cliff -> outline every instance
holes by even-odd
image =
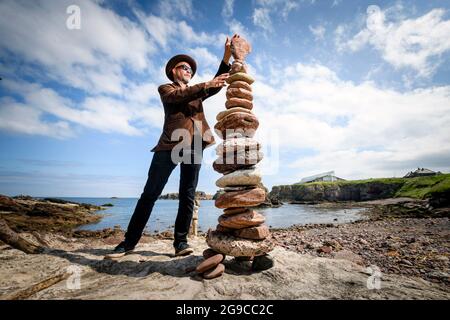
[[[306,202],[335,201],[366,201],[390,198],[395,197],[409,197],[419,199],[431,199],[431,203],[437,206],[444,206],[449,204],[450,194],[450,174],[429,177],[403,178],[388,178],[350,181],[326,182],[322,182],[288,185],[274,186],[268,197],[273,201]]]

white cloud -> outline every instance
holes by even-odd
[[[294,1],[285,1],[284,7],[283,8],[281,12],[282,17],[286,20],[287,19],[289,14],[292,10],[297,9],[299,5],[298,2]]]
[[[273,31],[272,22],[269,13],[270,13],[269,9],[265,8],[256,8],[253,13],[252,17],[254,25],[261,28],[265,31],[267,32],[271,32]]]
[[[398,19],[398,14],[394,17],[390,17],[390,12],[398,13],[402,8],[397,6],[394,11],[388,9],[384,11],[380,10],[377,6],[370,6],[367,11],[367,26],[347,42],[345,46],[353,51],[359,50],[369,44],[381,52],[384,60],[385,60],[397,68],[412,68],[417,71],[418,75],[423,77],[427,77],[433,74],[436,68],[440,64],[439,58],[450,50],[450,20],[444,20],[445,11],[442,9],[434,9],[422,16],[414,19],[410,19],[404,18]]]
[[[164,48],[167,48],[169,44],[180,43],[188,46],[195,45],[204,45],[221,46],[223,42],[220,40],[225,38],[225,34],[209,34],[205,32],[197,32],[188,24],[184,21],[178,21],[164,17],[160,17],[152,15],[146,15],[143,11],[135,10],[134,12],[147,31],[158,44]]]
[[[22,133],[32,135],[40,135],[53,137],[58,139],[72,137],[74,134],[67,122],[64,121],[50,122],[42,120],[43,112],[33,108],[9,98],[2,98],[0,101],[1,106],[0,111],[0,129],[5,131]]]
[[[121,84],[126,80],[122,73],[122,64],[126,65],[137,71],[144,70],[150,66],[149,56],[155,49],[151,41],[140,27],[124,17],[119,16],[111,10],[104,8],[94,1],[42,1],[30,3],[26,1],[1,1],[0,6],[0,51],[9,52],[22,56],[28,62],[35,63],[45,68],[44,72],[54,79],[76,88],[89,89],[94,92],[101,92],[120,93]],[[81,30],[69,30],[66,26],[66,8],[72,4],[77,4],[81,10]]]
[[[309,29],[314,36],[316,41],[323,40],[326,30],[324,26],[323,25],[319,25],[315,27],[312,27],[310,24]]]
[[[194,12],[192,0],[160,0],[158,5],[161,15],[165,17],[174,17],[181,16],[187,18],[194,18]]]
[[[222,15],[224,18],[225,19],[229,19],[233,14],[233,12],[234,0],[225,0],[224,3],[224,5],[222,9]]]
[[[232,21],[226,22],[226,23],[230,31],[230,34],[238,34],[250,42],[254,42],[252,41],[254,37],[248,29],[241,23],[235,19],[230,20]]]
[[[343,0],[333,0],[332,7],[331,5],[332,8],[338,6],[341,2]]]
[[[450,157],[450,86],[411,90],[404,92],[382,89],[369,82],[357,84],[342,80],[331,70],[321,65],[310,65],[298,64],[293,67],[280,69],[285,76],[279,84],[275,85],[265,82],[265,76],[257,75],[254,85],[254,111],[260,121],[260,133],[266,137],[277,132],[280,136],[279,149],[285,152],[298,152],[302,150],[314,150],[315,156],[305,156],[291,163],[284,162],[284,166],[296,168],[297,178],[322,171],[334,170],[345,178],[356,178],[388,176],[402,173],[417,166],[429,166],[433,168],[446,171],[450,170],[450,164],[444,164]]]
[[[142,135],[150,127],[162,127],[163,112],[161,107],[152,105],[149,101],[158,99],[156,85],[151,83],[135,86],[128,91],[130,95],[127,100],[120,100],[105,96],[93,96],[85,98],[80,104],[61,96],[53,89],[45,88],[40,85],[23,82],[16,82],[5,79],[4,84],[10,92],[21,96],[25,103],[21,104],[9,97],[9,103],[1,106],[0,112],[9,116],[1,119],[0,124],[1,128],[5,130],[23,133],[32,133],[62,138],[73,136],[73,125],[92,129],[107,133],[119,133],[127,135]],[[27,109],[30,114],[26,123],[33,123],[32,125],[22,126],[17,125],[21,120],[22,115]],[[54,123],[42,121],[42,115],[51,115],[61,120]]]
[[[256,0],[256,6],[253,12],[252,17],[254,25],[261,28],[266,32],[273,32],[273,25],[271,15],[281,16],[285,22],[286,21],[291,11],[297,9],[299,6],[299,2],[291,0]]]
[[[220,62],[221,58],[222,57],[218,57],[210,52],[207,48],[203,47],[197,47],[188,50],[188,53],[195,57],[197,64],[199,68],[217,68]]]

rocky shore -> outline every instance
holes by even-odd
[[[48,231],[46,232],[71,232],[75,228],[82,225],[94,223],[100,221],[102,216],[96,212],[103,209],[102,207],[89,204],[79,203],[50,198],[41,199],[33,198],[29,196],[8,197],[0,194],[0,219],[2,219],[9,225],[11,229],[17,232]]]
[[[356,203],[367,207],[364,220],[348,224],[338,224],[295,226],[284,229],[271,229],[271,240],[276,247],[272,253],[276,267],[260,272],[249,272],[249,261],[243,261],[227,256],[223,263],[226,268],[222,277],[211,280],[204,279],[195,272],[195,267],[203,260],[202,253],[207,247],[204,234],[189,239],[195,251],[193,255],[186,257],[174,257],[172,247],[173,233],[168,231],[153,235],[145,235],[134,252],[116,261],[104,260],[103,256],[123,239],[123,229],[108,229],[96,232],[68,232],[69,228],[62,228],[63,214],[74,217],[76,209],[83,215],[82,219],[67,219],[72,226],[84,220],[88,222],[96,207],[85,208],[81,205],[1,197],[1,214],[5,220],[9,217],[8,224],[23,237],[32,242],[45,245],[45,251],[40,254],[26,254],[0,242],[0,299],[124,299],[360,299],[450,299],[449,265],[450,211],[449,207],[433,208],[429,202],[403,198]],[[16,216],[34,217],[25,213],[35,212],[44,205],[57,218],[46,222],[57,224],[52,227],[42,222],[35,224],[25,224],[25,218],[11,219]],[[76,268],[81,276],[81,287],[75,290],[68,288],[63,276],[70,268]],[[27,296],[30,286],[42,283],[46,279],[56,279],[52,285]],[[367,283],[375,273],[380,279],[380,288],[370,288]],[[317,206],[353,207],[354,203],[322,203]],[[29,211],[5,211],[13,204],[18,204]]]

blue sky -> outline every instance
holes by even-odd
[[[211,80],[219,64],[226,36],[238,32],[252,44],[252,51],[247,60],[250,72],[254,77],[254,112],[260,120],[257,138],[263,145],[265,157],[260,165],[264,175],[263,182],[269,189],[274,185],[295,183],[306,176],[332,170],[340,177],[347,179],[400,176],[418,167],[450,172],[450,3],[446,1],[394,1],[294,0],[74,1],[48,1],[0,1],[0,99],[0,194],[46,196],[137,197],[141,193],[152,156],[150,150],[158,141],[163,121],[163,111],[156,88],[167,81],[163,72],[166,61],[174,54],[188,53],[198,61],[198,70],[193,83]],[[215,148],[207,148],[197,190],[213,193],[217,190],[214,182],[221,176],[212,170]],[[204,104],[208,124],[213,128],[216,114],[224,109],[225,89]],[[72,4],[80,9],[80,29],[68,29],[65,23],[71,14],[65,11]],[[175,169],[163,192],[177,192],[179,169]]]

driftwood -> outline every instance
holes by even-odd
[[[3,219],[0,218],[0,240],[10,246],[14,248],[22,251],[29,254],[35,254],[43,252],[44,248],[36,245],[25,239],[12,230]]]
[[[44,280],[33,285],[32,286],[14,293],[1,297],[0,300],[19,300],[26,299],[38,292],[39,292],[68,278],[73,274],[69,272],[65,272],[51,277]]]

